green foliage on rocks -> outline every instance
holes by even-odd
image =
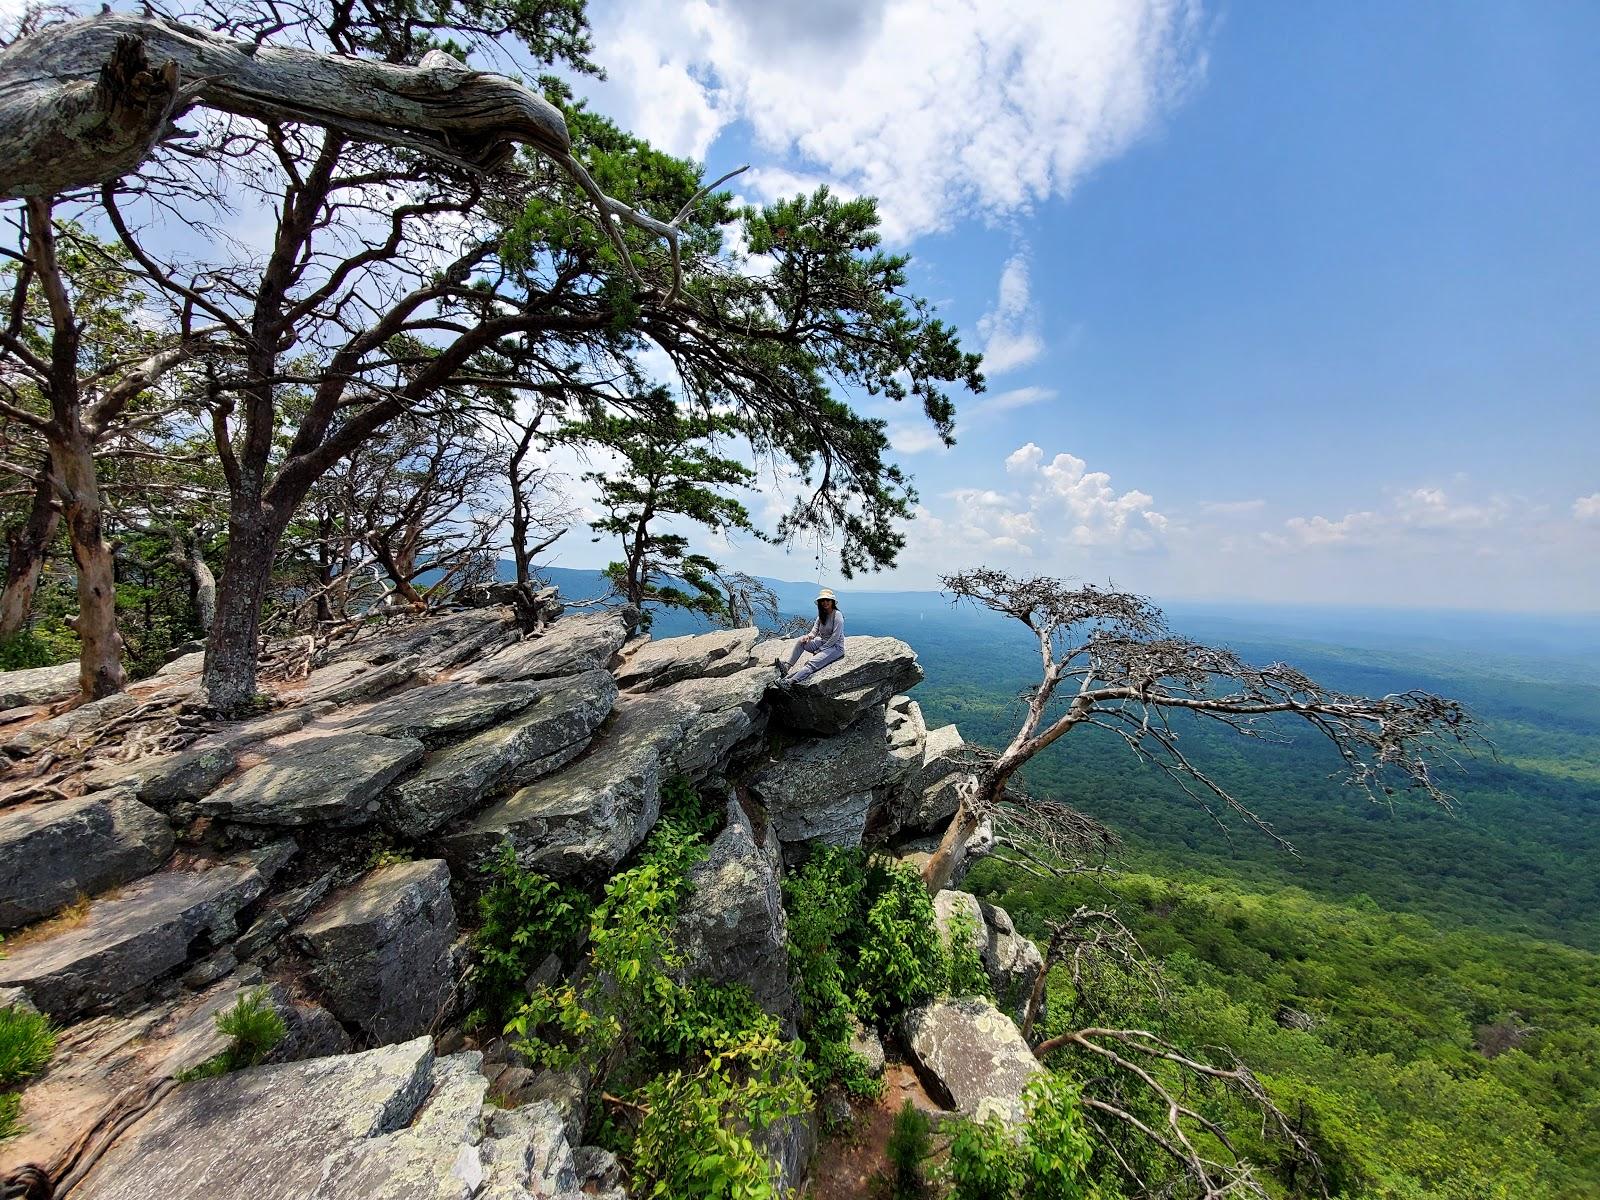
[[[582,1069],[596,1079],[606,1110],[603,1134],[630,1166],[632,1195],[658,1197],[695,1196],[764,1200],[777,1194],[760,1136],[777,1122],[804,1114],[813,1103],[799,1042],[784,1040],[778,1020],[760,1008],[746,988],[682,980],[685,959],[673,939],[675,920],[689,887],[688,871],[706,852],[705,839],[715,826],[715,816],[693,789],[676,782],[667,789],[662,816],[631,867],[612,877],[588,919],[588,962],[571,981],[536,988],[507,1026],[523,1052],[549,1067]]]
[[[55,1036],[47,1017],[18,1005],[0,1009],[0,1087],[14,1086],[36,1075],[49,1063],[55,1047]]]
[[[947,1164],[952,1184],[950,1200],[1098,1200],[1106,1194],[1087,1175],[1094,1150],[1079,1105],[1079,1088],[1064,1076],[1047,1072],[1032,1079],[1023,1096],[1028,1119],[1020,1133],[1008,1129],[993,1115],[983,1122],[956,1120]]]
[[[947,939],[945,945],[948,967],[948,992],[954,996],[977,995],[995,999],[994,987],[974,941],[980,932],[969,911],[962,910],[954,913],[948,922]]]
[[[559,952],[576,940],[588,919],[590,904],[586,894],[526,869],[518,863],[513,845],[507,840],[485,869],[490,883],[477,902],[480,922],[470,941],[477,958],[473,974],[477,1003],[465,1022],[468,1028],[503,1027],[527,995],[526,980],[550,952]]]
[[[286,1022],[273,1005],[267,987],[259,987],[240,995],[232,1005],[215,1015],[215,1023],[219,1032],[231,1039],[227,1049],[196,1067],[179,1075],[180,1080],[217,1077],[237,1070],[260,1065],[287,1034]]]

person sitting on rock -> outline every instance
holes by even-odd
[[[807,634],[798,641],[788,661],[774,660],[781,676],[780,685],[786,686],[807,681],[820,669],[844,657],[844,621],[832,589],[822,588],[816,599],[817,619]],[[802,656],[809,653],[813,656],[796,671],[795,666]]]

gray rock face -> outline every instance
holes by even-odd
[[[850,1043],[850,1049],[865,1061],[869,1074],[875,1077],[881,1076],[886,1066],[886,1055],[881,1039],[875,1030],[861,1023],[858,1019],[852,1018],[855,1027]]]
[[[367,823],[377,816],[379,795],[402,773],[422,760],[425,747],[416,739],[393,739],[357,733],[341,733],[266,744],[267,761],[246,771],[199,802],[201,812],[242,823],[287,826],[322,824],[349,826]]]
[[[687,680],[639,698],[639,703],[665,723],[675,723],[679,734],[663,753],[663,778],[683,774],[696,782],[721,771],[739,746],[764,732],[767,714],[761,703],[776,673],[772,667],[755,666],[729,675]]]
[[[293,843],[283,843],[241,858],[222,862],[203,870],[168,871],[146,877],[111,898],[94,901],[83,922],[15,948],[0,963],[0,986],[23,986],[38,1008],[58,1019],[67,1019],[124,997],[184,964],[198,940],[215,946],[237,935],[236,917],[240,909],[261,895],[273,875],[293,853]]]
[[[91,895],[156,870],[173,850],[174,836],[164,817],[125,793],[106,794],[0,811],[0,930],[15,928],[52,914],[82,895]]]
[[[449,613],[366,628],[360,635],[335,648],[330,659],[334,662],[356,661],[378,666],[415,658],[423,677],[451,667],[484,659],[521,636],[516,615],[510,607],[498,606]]]
[[[934,907],[941,934],[949,944],[961,929],[983,965],[1000,1008],[1021,1025],[1035,980],[1042,968],[1042,957],[1032,942],[1018,933],[1007,911],[963,891],[944,889],[934,897]]]
[[[625,619],[616,610],[589,614],[564,616],[548,627],[540,636],[518,642],[477,664],[463,668],[457,677],[482,683],[553,678],[609,668],[611,660],[626,640],[628,629]]]
[[[464,742],[432,754],[418,773],[392,790],[384,805],[385,821],[398,832],[410,837],[434,832],[459,815],[478,807],[497,790],[523,785],[562,766],[583,751],[597,728],[610,712],[618,692],[611,675],[603,670],[591,670],[575,677],[541,685],[519,684],[512,686],[536,689],[536,701],[508,720]]]
[[[79,688],[79,666],[77,661],[50,666],[0,672],[0,711],[20,707],[49,704],[68,699],[77,693]]]
[[[472,1195],[464,1179],[451,1192],[446,1185],[459,1159],[470,1158],[476,1166],[475,1131],[449,1129],[449,1113],[476,1121],[481,1110],[470,1103],[472,1084],[467,1072],[434,1058],[427,1038],[362,1053],[252,1069],[179,1086],[111,1148],[74,1194],[80,1200],[325,1200],[362,1197],[371,1200]],[[417,1155],[442,1172],[419,1187]],[[432,1147],[407,1134],[420,1125],[435,1139]],[[380,1173],[384,1161],[391,1165],[398,1182],[388,1187]]]
[[[616,672],[619,686],[626,690],[648,691],[687,679],[721,676],[744,670],[753,664],[752,652],[759,634],[753,627],[637,643]]]
[[[403,659],[376,664],[353,658],[340,661],[318,668],[311,673],[302,691],[302,698],[306,703],[351,704],[371,699],[415,681],[424,669],[419,657],[411,656]]]
[[[961,780],[965,771],[961,756],[964,745],[956,726],[950,725],[927,732],[918,769],[909,777],[894,807],[892,827],[898,830],[927,831],[942,829],[959,805]]]
[[[908,763],[890,752],[885,707],[872,708],[844,733],[830,737],[809,739],[780,751],[777,757],[761,765],[749,779],[749,788],[765,807],[780,840],[786,848],[817,844],[848,846],[860,845],[876,797],[891,792],[903,779]]]
[[[128,693],[117,693],[102,699],[83,704],[62,714],[25,727],[4,743],[5,750],[14,755],[21,756],[49,748],[71,747],[91,742],[105,722],[132,711],[140,705],[140,699]]]
[[[318,723],[316,730],[402,739],[417,739],[430,748],[491,725],[532,705],[539,695],[539,689],[527,683],[506,683],[483,685],[454,681],[412,689],[380,701],[366,708],[341,714]]]
[[[490,807],[464,827],[443,837],[446,855],[463,871],[474,868],[493,855],[502,841],[511,840],[522,865],[560,879],[608,874],[646,835],[659,815],[660,758],[680,735],[677,726],[663,724],[647,707],[619,701],[612,722],[598,735],[588,754],[564,768],[559,774],[537,781]]]
[[[380,1043],[399,1041],[429,1030],[449,1001],[454,979],[457,926],[449,889],[449,871],[441,859],[389,865],[378,869],[319,908],[298,930],[296,937],[313,961],[311,976],[331,1012]]]
[[[683,903],[675,929],[675,941],[686,958],[685,976],[721,984],[744,984],[763,1008],[781,1019],[791,1031],[798,1011],[788,978],[787,926],[780,885],[779,867],[757,844],[750,824],[734,804],[735,816],[713,842],[706,857],[689,870],[690,891]]]
[[[825,667],[805,683],[775,690],[771,698],[774,713],[783,724],[796,730],[820,734],[833,734],[845,730],[870,709],[885,704],[891,697],[914,686],[925,676],[910,646],[898,639],[883,637],[846,637],[844,659]],[[767,658],[788,646],[769,643],[757,648],[757,659]]]
[[[905,1018],[905,1044],[923,1080],[964,1115],[981,1121],[994,1114],[1009,1126],[1019,1126],[1025,1119],[1021,1093],[1033,1076],[1043,1070],[1014,1023],[984,998],[969,997],[937,1001],[908,1012]]]
[[[1021,1025],[1033,987],[1043,966],[1042,955],[1032,941],[1016,931],[1012,918],[1006,910],[986,902],[980,902],[986,930],[986,943],[981,952],[982,960],[994,986],[999,1005]]]
[[[235,769],[238,753],[248,746],[299,730],[314,716],[314,707],[301,707],[232,726],[199,740],[180,752],[96,769],[84,777],[89,789],[130,789],[141,801],[163,810],[176,803],[196,800],[210,792]]]

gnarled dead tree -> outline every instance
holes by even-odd
[[[1254,668],[1228,650],[1206,646],[1171,633],[1160,611],[1143,596],[981,568],[942,578],[943,589],[958,603],[970,603],[1019,621],[1037,641],[1041,678],[1027,695],[1023,724],[1006,747],[978,767],[941,844],[923,872],[931,892],[946,886],[971,835],[989,817],[1002,837],[1008,825],[1045,838],[1047,848],[1070,857],[1075,846],[1091,847],[1101,835],[1100,826],[1063,805],[1033,800],[1013,787],[1013,778],[1026,762],[1079,727],[1090,726],[1114,733],[1140,758],[1160,769],[1200,804],[1216,801],[1282,844],[1267,824],[1186,756],[1170,721],[1183,713],[1220,723],[1246,736],[1273,736],[1273,718],[1296,717],[1327,738],[1343,761],[1349,781],[1376,798],[1409,788],[1444,806],[1451,801],[1435,780],[1435,766],[1469,743],[1474,723],[1460,704],[1418,690],[1371,699],[1329,690],[1283,662]]]

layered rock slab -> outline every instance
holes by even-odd
[[[752,652],[759,634],[754,627],[641,642],[631,649],[616,673],[619,686],[625,690],[646,691],[661,688],[691,678],[710,678],[742,671],[753,664]]]
[[[563,616],[537,636],[520,641],[475,664],[461,668],[457,678],[484,683],[507,681],[548,679],[606,669],[628,636],[628,627],[623,615],[615,611]]]
[[[236,937],[238,912],[261,895],[294,850],[292,843],[282,843],[240,858],[210,864],[207,869],[171,870],[146,877],[110,897],[93,902],[82,922],[13,947],[0,963],[0,986],[23,987],[37,1008],[62,1021],[100,1007],[140,989],[187,962],[197,940],[215,946]]]
[[[79,665],[76,661],[57,665],[0,672],[0,711],[14,708],[55,703],[73,697],[79,691]]]
[[[504,840],[512,844],[523,866],[559,878],[604,877],[645,838],[659,815],[661,782],[680,774],[696,780],[723,761],[734,747],[758,732],[764,715],[759,702],[774,673],[770,668],[753,668],[724,677],[690,680],[649,693],[622,696],[587,752],[557,773],[537,781],[492,806],[441,840],[447,857],[462,871],[473,869],[493,855]]]
[[[842,732],[873,708],[884,705],[892,697],[911,688],[923,679],[924,673],[911,647],[899,639],[884,637],[846,637],[844,658],[821,669],[805,682],[774,690],[770,701],[779,722],[795,730],[824,735]],[[787,643],[766,643],[756,649],[758,660],[787,649]]]
[[[400,834],[413,837],[434,832],[454,818],[479,806],[497,791],[526,784],[561,767],[582,752],[612,708],[618,691],[610,673],[598,669],[537,686],[535,701],[508,720],[464,742],[435,752],[415,775],[393,788],[384,803],[385,821]]]
[[[441,859],[394,864],[379,868],[316,910],[294,935],[312,961],[310,977],[328,1009],[378,1044],[399,1041],[429,1030],[449,1003],[456,976],[458,927],[449,891],[449,870]]]
[[[174,848],[174,835],[165,818],[127,793],[105,794],[0,811],[0,930],[15,928],[50,915],[74,901],[147,874],[159,868]]]
[[[532,705],[541,693],[536,686],[522,682],[483,684],[452,681],[415,688],[359,709],[343,712],[319,722],[312,729],[316,732],[357,734],[394,739],[415,739],[433,748],[494,724]]]
[[[334,733],[266,744],[263,748],[269,760],[249,769],[198,802],[201,812],[240,823],[279,826],[322,824],[345,826],[364,824],[376,818],[381,794],[399,776],[424,758],[424,745],[416,739],[379,737],[361,733]]]
[[[952,943],[958,935],[964,937],[978,955],[988,977],[1000,1008],[1020,1024],[1024,1017],[1033,986],[1043,966],[1042,956],[1031,941],[1017,932],[1011,917],[1005,909],[988,903],[967,892],[945,888],[934,897],[935,916],[946,943]]]

